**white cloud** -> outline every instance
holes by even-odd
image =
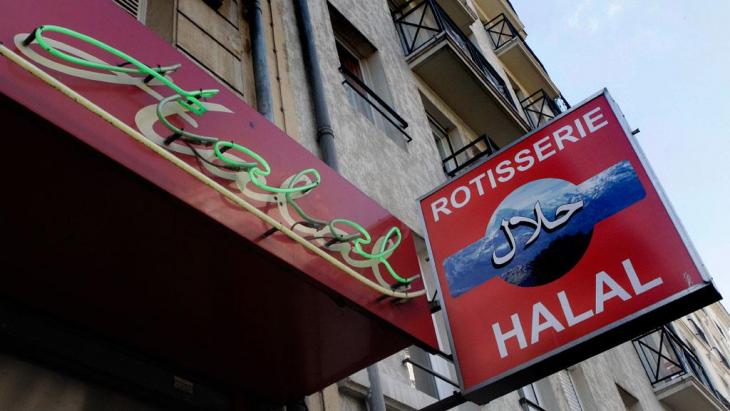
[[[572,13],[567,16],[565,22],[565,26],[575,31],[581,31],[590,33],[594,33],[598,31],[608,19],[611,19],[621,14],[624,9],[624,0],[613,0],[607,3],[603,2],[596,3],[594,0],[580,0],[573,3],[574,4]]]
[[[607,15],[610,16],[614,16],[622,12],[624,8],[623,2],[619,1],[613,1],[608,4],[607,11]]]

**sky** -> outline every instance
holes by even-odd
[[[526,28],[527,42],[545,65],[552,79],[570,103],[575,104],[606,87],[621,108],[632,129],[639,128],[641,132],[636,136],[650,164],[700,256],[723,296],[730,298],[730,45],[730,0],[511,0]],[[730,310],[730,299],[722,302]]]

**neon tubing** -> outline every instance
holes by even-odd
[[[394,270],[386,258],[399,246],[401,239],[401,232],[395,227],[390,229],[381,244],[379,253],[373,254],[362,250],[362,244],[369,244],[371,240],[370,234],[360,224],[344,219],[336,219],[328,223],[311,217],[295,202],[291,195],[295,193],[304,194],[318,185],[321,179],[317,169],[306,169],[296,175],[286,188],[269,186],[261,182],[260,177],[268,177],[272,171],[266,160],[252,150],[232,142],[226,142],[213,137],[194,134],[175,127],[163,113],[164,106],[169,102],[175,100],[185,107],[189,107],[191,100],[183,102],[184,96],[178,94],[163,99],[157,104],[156,113],[159,120],[179,138],[182,137],[195,156],[212,166],[235,170],[246,171],[252,184],[264,191],[271,193],[284,193],[287,201],[304,220],[312,226],[328,226],[331,235],[339,242],[353,242],[354,251],[365,259],[383,264],[394,279],[403,284],[407,284],[419,276],[408,279],[401,278]],[[153,76],[175,91],[182,91],[172,81],[159,74],[163,69],[159,68],[155,71],[124,53],[86,35],[63,27],[49,25],[36,28],[22,43],[27,47],[34,39],[49,53],[72,63],[97,69],[127,73],[147,73],[150,80]],[[110,53],[127,60],[125,64],[134,64],[138,69],[122,68],[123,65],[113,66],[106,63],[90,61],[61,52],[49,46],[41,34],[46,30],[61,33],[87,42]],[[213,154],[226,165],[218,165],[205,158],[193,147],[188,144],[189,140],[197,144],[214,144]],[[235,160],[222,153],[230,148],[242,152],[256,161],[248,162]],[[357,230],[354,234],[342,235],[335,229],[337,224],[345,225]],[[195,96],[204,97],[216,94],[217,90],[201,90]],[[312,176],[311,183],[295,186],[299,179],[308,175]],[[395,244],[386,249],[386,245],[394,234],[397,238]],[[198,101],[204,112],[208,109]],[[182,65],[169,66],[176,70]]]
[[[91,37],[67,28],[51,25],[45,25],[39,27],[31,34],[42,48],[50,54],[65,61],[89,68],[118,72],[143,74],[153,77],[186,99],[178,101],[182,106],[199,115],[205,114],[206,109],[197,98],[212,97],[220,91],[215,89],[194,91],[192,92],[183,90],[168,78],[159,73],[171,71],[180,66],[169,66],[155,70],[151,68],[123,52]],[[134,65],[136,69],[97,63],[88,61],[57,50],[50,46],[42,36],[45,31],[60,33],[88,43]]]
[[[153,142],[139,132],[64,84],[0,43],[0,54],[30,73],[113,126],[200,181],[240,207],[287,236],[356,280],[376,291],[391,297],[403,299],[409,299],[424,296],[427,290],[423,289],[414,292],[402,291],[395,291],[379,284],[363,276],[336,258],[305,239],[295,232],[260,210],[197,169]]]

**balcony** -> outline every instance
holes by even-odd
[[[669,326],[664,326],[632,340],[634,346],[657,397],[660,401],[671,409],[679,411],[684,410],[729,410],[730,403],[714,389],[698,358],[694,353],[674,332]]]
[[[474,11],[466,4],[466,0],[435,0],[436,2],[452,20],[461,31],[466,33],[470,32],[470,27],[478,18],[474,13]],[[391,10],[397,11],[401,11],[411,6],[413,2],[410,0],[388,0]]]
[[[509,0],[473,0],[473,2],[480,11],[488,16],[493,16],[504,15],[509,19],[513,26],[517,28],[517,32],[523,37],[526,37],[525,27],[514,8]]]
[[[454,177],[481,158],[491,155],[498,150],[498,146],[486,135],[482,135],[469,143],[460,149],[454,150],[450,141],[445,149],[446,155],[442,160],[444,172],[450,177]]]
[[[550,98],[544,90],[541,89],[531,95],[520,101],[520,103],[527,117],[530,124],[533,129],[537,128],[548,122],[558,115],[566,111],[570,106],[561,94],[554,98]]]
[[[426,0],[419,2],[411,2],[395,14],[395,23],[407,61],[412,69],[421,79],[432,90],[478,134],[489,134],[499,145],[505,145],[528,130],[528,124],[522,119],[503,79],[488,62],[479,50],[448,16],[435,0]]]
[[[561,94],[548,75],[544,66],[512,23],[503,13],[498,16],[485,24],[485,28],[496,53],[504,64],[530,94],[542,88],[552,99]]]

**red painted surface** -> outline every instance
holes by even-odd
[[[53,138],[72,138],[59,131],[56,135],[33,135],[49,127],[5,115],[3,121],[27,142],[45,142],[37,148],[56,170],[64,169],[74,179],[58,179],[69,185],[68,197],[55,189],[53,171],[45,170],[48,181],[42,181],[44,167],[32,167],[17,190],[47,204],[26,207],[38,212],[22,232],[38,234],[36,240],[19,241],[13,251],[3,254],[3,262],[28,274],[40,285],[51,279],[62,293],[32,292],[23,278],[14,278],[3,294],[75,322],[103,329],[105,333],[159,355],[221,381],[245,382],[247,389],[279,383],[271,397],[295,396],[318,388],[410,344],[437,347],[425,297],[401,305],[377,300],[380,294],[359,283],[280,233],[256,241],[269,227],[90,112],[5,59],[0,59],[0,91],[104,156],[92,161],[76,155],[87,149],[55,142]],[[277,183],[305,168],[316,168],[322,174],[322,184],[298,203],[306,210],[325,219],[338,217],[358,221],[377,238],[396,225],[405,234],[402,244],[389,260],[400,274],[407,277],[420,272],[409,228],[228,91],[186,57],[108,1],[45,1],[3,3],[0,30],[0,41],[14,50],[12,37],[43,24],[55,24],[88,34],[150,65],[184,63],[173,78],[183,89],[220,88],[222,92],[208,101],[228,106],[234,114],[209,113],[197,119],[200,133],[224,137],[259,152],[273,168],[268,182]],[[95,82],[48,70],[50,74],[131,126],[139,109],[157,102],[138,87]],[[134,219],[126,210],[134,209],[140,214],[132,232],[98,232],[98,243],[87,238],[66,244],[87,248],[90,254],[65,248],[61,240],[53,247],[33,251],[39,261],[50,264],[37,272],[15,259],[13,254],[33,256],[22,246],[60,235],[50,228],[74,231],[58,214],[62,208],[82,220],[81,209],[90,217],[104,215],[99,221],[77,221],[79,232],[92,236],[94,223],[123,231],[125,224],[109,219],[115,213]],[[111,236],[110,244],[134,243],[137,235],[141,245],[152,246],[151,239],[177,240],[188,254],[174,255],[174,265],[164,264],[176,247],[168,243],[146,250],[126,246],[107,263],[110,272],[95,271],[71,257],[86,258],[98,269],[106,264],[92,250],[105,247],[104,238]],[[174,312],[190,316],[191,322],[225,340],[227,326],[236,337],[222,343],[220,351],[212,341],[202,342],[200,334],[176,333],[186,327],[181,318],[168,327],[154,322],[154,317],[166,318]],[[269,382],[242,375],[260,371],[246,368],[253,360],[262,370],[276,353],[280,367],[267,373],[279,373],[279,380]],[[119,265],[135,272],[114,287],[106,288],[109,273],[122,275]],[[185,219],[170,218],[181,212],[171,208],[168,215],[159,209],[163,203],[184,209]],[[107,184],[131,181],[127,191],[108,191]],[[84,44],[69,42],[106,60],[114,59]],[[129,193],[151,201],[149,215]],[[149,290],[134,282],[149,277]],[[351,307],[345,315],[332,301]],[[208,353],[225,372],[213,369]],[[172,93],[163,86],[153,88],[166,96]],[[63,200],[65,206],[54,209],[54,202]],[[278,212],[273,208],[263,210],[276,217]],[[200,256],[192,251],[199,240]],[[135,322],[143,333],[133,332]],[[158,123],[157,132],[167,135]],[[58,268],[50,263],[59,258]],[[423,287],[419,279],[413,288]],[[65,279],[55,269],[68,274]],[[123,289],[128,295],[114,294]]]
[[[706,284],[629,140],[604,94],[596,97],[422,199],[421,205],[446,309],[464,388],[469,390],[488,380],[497,381],[541,356],[548,356],[586,336],[600,337],[598,330],[613,326],[642,310],[658,303],[662,303],[693,286],[698,287]],[[587,251],[574,267],[559,279],[544,285],[529,287],[513,285],[496,276],[457,297],[452,296],[443,263],[446,258],[483,237],[489,220],[503,199],[523,184],[543,178],[559,178],[577,185],[616,163],[627,160],[633,166],[646,193],[646,197],[596,224]],[[558,151],[553,140],[552,148],[556,153],[493,189],[484,177],[484,195],[478,196],[470,180],[506,159],[513,159],[515,154],[577,119],[599,106],[608,124],[576,143],[566,142],[564,150]],[[633,297],[625,302],[619,297],[605,301],[605,311],[569,327],[556,294],[564,290],[575,315],[595,309],[595,274],[603,270]],[[440,215],[436,222],[430,204],[442,197],[449,197],[458,186],[470,186],[473,192],[471,202],[460,208],[452,208],[452,215]],[[541,302],[566,328],[559,332],[552,328],[541,331],[538,343],[530,344],[533,305]],[[507,339],[506,346],[509,355],[501,358],[492,324],[499,323],[504,333],[512,329],[511,314],[519,314],[528,346],[521,350],[516,338]],[[640,280],[644,283],[660,276],[664,283],[636,296],[621,264],[626,258],[631,260]],[[480,276],[479,271],[469,275]]]

